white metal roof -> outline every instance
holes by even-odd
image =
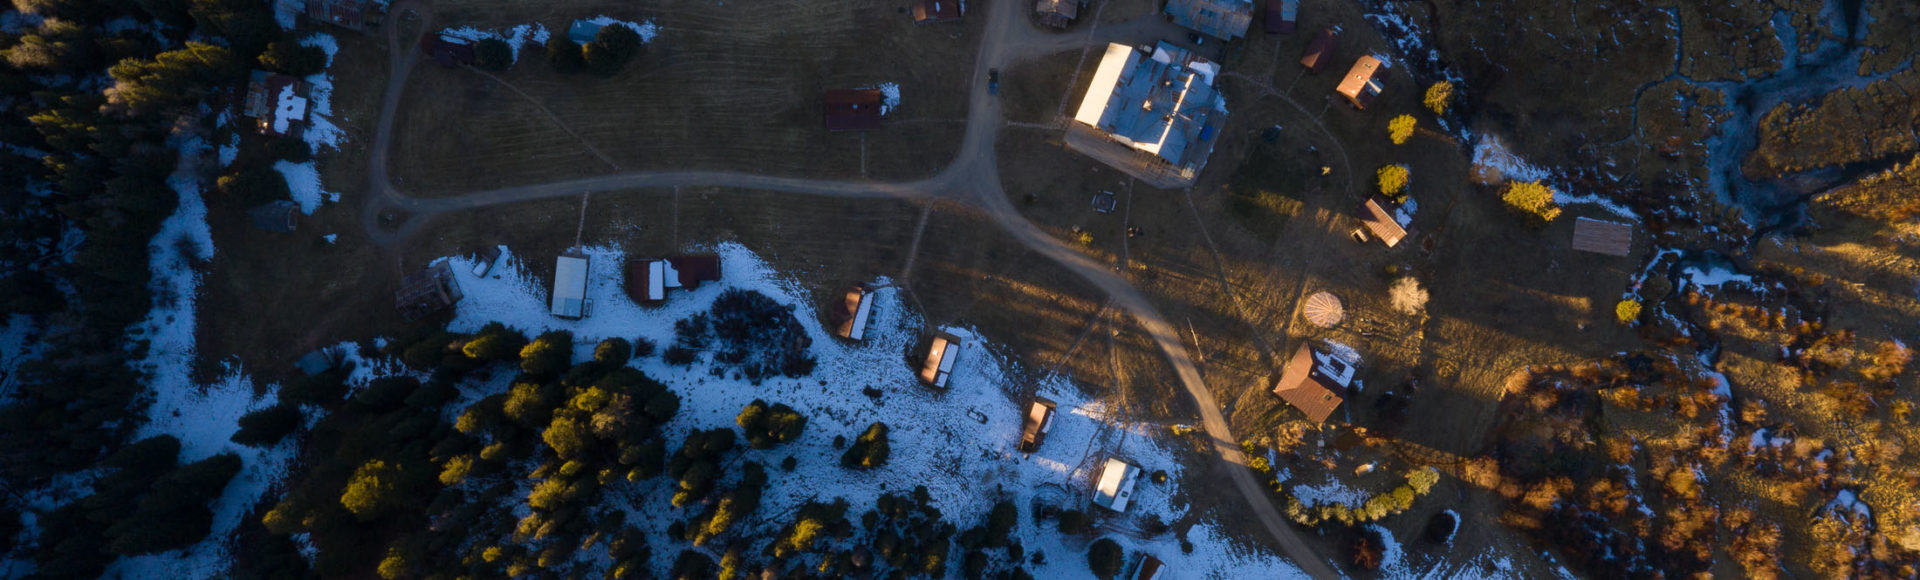
[[[862,292],[859,305],[856,311],[849,333],[849,339],[857,341],[863,339],[864,330],[871,312],[872,304],[871,293]]]
[[[1094,502],[1098,505],[1117,511],[1124,512],[1130,500],[1140,468],[1113,458],[1108,458],[1095,491]]]
[[[585,257],[561,256],[557,258],[551,308],[553,315],[570,318],[580,318],[584,313],[585,296],[589,262]]]
[[[1097,68],[1087,93],[1075,116],[1075,120],[1093,126],[1097,127],[1109,103],[1122,75],[1131,69],[1139,57],[1137,52],[1131,46],[1111,42]]]

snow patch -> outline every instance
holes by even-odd
[[[651,43],[658,33],[658,26],[651,20],[636,22],[617,19],[604,15],[585,20],[599,26],[618,25],[625,26],[635,31],[640,37],[643,43]]]
[[[303,134],[303,138],[316,153],[324,149],[337,151],[345,138],[345,132],[331,122],[331,95],[333,88],[331,75],[324,71],[303,78],[311,86],[308,101],[308,125]],[[301,45],[319,47],[328,55],[328,69],[339,47],[335,38],[325,33],[313,33],[300,40]]]
[[[1718,286],[1731,282],[1752,282],[1750,275],[1736,273],[1726,268],[1719,266],[1714,266],[1707,270],[1703,271],[1698,267],[1690,266],[1682,270],[1683,283],[1692,284],[1701,288]]]
[[[863,87],[867,89],[876,89],[882,92],[884,98],[881,108],[881,113],[883,116],[889,114],[899,106],[901,100],[899,88],[897,84],[890,82],[885,82],[872,87]]]
[[[325,201],[337,200],[338,193],[322,191],[320,178],[314,162],[294,163],[282,160],[274,164],[274,169],[283,175],[289,188],[292,200],[296,202],[304,214],[311,215]]]
[[[1488,170],[1499,172],[1499,178],[1526,181],[1536,181],[1545,179],[1550,176],[1547,171],[1528,163],[1518,156],[1508,151],[1498,137],[1487,135],[1481,138],[1474,149],[1471,163],[1477,175],[1485,176]],[[1495,182],[1500,180],[1482,177],[1484,181]]]
[[[190,379],[196,352],[195,331],[197,291],[200,278],[193,265],[211,258],[214,251],[201,192],[199,165],[210,147],[198,137],[173,139],[173,144],[180,152],[180,162],[168,182],[179,196],[179,209],[165,220],[149,247],[153,306],[147,318],[129,331],[129,339],[147,341],[146,357],[132,364],[145,381],[148,419],[136,436],[172,435],[180,440],[182,464],[224,453],[233,452],[243,459],[243,467],[213,504],[212,532],[202,541],[184,549],[116,560],[104,576],[120,578],[199,578],[220,576],[230,563],[227,540],[251,506],[282,477],[296,450],[291,439],[269,449],[244,447],[229,441],[242,414],[274,404],[274,396],[255,397],[251,379],[233,367],[212,385],[196,385]]]
[[[1045,442],[1033,455],[1018,452],[1024,405],[1019,367],[967,326],[944,327],[967,343],[945,391],[921,387],[901,355],[919,340],[925,324],[896,287],[882,287],[873,294],[874,310],[864,343],[840,342],[821,324],[809,291],[776,272],[743,245],[725,242],[711,249],[721,257],[722,280],[671,296],[663,305],[640,307],[627,296],[621,283],[625,254],[613,246],[584,248],[590,259],[586,297],[592,302],[590,316],[576,321],[548,316],[546,283],[532,276],[550,257],[533,266],[506,252],[486,278],[472,275],[478,257],[445,257],[465,295],[448,329],[469,333],[494,320],[531,334],[564,329],[575,333],[575,360],[585,360],[598,340],[610,337],[643,338],[663,347],[672,341],[673,322],[705,310],[727,289],[754,290],[792,308],[809,339],[819,366],[803,378],[771,377],[756,386],[729,373],[713,373],[708,361],[674,368],[655,355],[631,363],[682,396],[681,411],[661,432],[674,445],[695,429],[731,425],[737,412],[755,398],[790,405],[810,417],[807,429],[797,440],[769,450],[742,450],[741,459],[771,466],[761,514],[789,513],[809,500],[846,499],[858,514],[885,492],[906,494],[923,484],[950,522],[965,526],[980,520],[997,499],[1011,500],[1023,513],[1016,538],[1031,551],[1046,551],[1048,563],[1032,570],[1038,578],[1090,578],[1083,559],[1086,539],[1062,537],[1048,524],[1034,524],[1031,506],[1036,499],[1081,509],[1108,456],[1142,467],[1142,475],[1127,514],[1102,514],[1110,524],[1137,529],[1149,515],[1167,523],[1179,520],[1189,509],[1181,489],[1182,463],[1164,425],[1135,422],[1088,398],[1063,377],[1040,378],[1036,393],[1057,402],[1056,418]],[[1184,555],[1172,536],[1143,540],[1125,534],[1115,537],[1130,549],[1151,552],[1174,567],[1221,577],[1299,578],[1304,576],[1276,555],[1230,542],[1205,521],[1187,530],[1195,551]],[[656,546],[681,545],[667,538],[666,527],[684,512],[669,505],[668,480],[641,483],[617,508],[628,510]],[[868,472],[840,468],[833,438],[854,435],[874,421],[888,423],[893,454],[888,465]],[[475,386],[463,386],[462,399],[471,401],[508,388],[511,371]],[[770,533],[779,523],[756,518],[743,533]],[[671,558],[654,558],[655,573],[665,574]],[[793,472],[776,467],[789,455],[799,460]],[[1150,473],[1167,471],[1168,483],[1152,483]],[[882,393],[876,399],[861,395],[869,386]]]
[[[477,42],[486,39],[496,39],[505,42],[510,48],[512,55],[512,62],[517,62],[523,48],[529,45],[539,47],[544,45],[551,39],[551,32],[542,23],[519,24],[502,32],[482,29],[469,26],[443,29],[438,33],[444,36]]]

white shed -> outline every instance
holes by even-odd
[[[557,258],[551,307],[553,316],[574,319],[582,318],[586,312],[586,287],[589,268],[589,258],[579,254],[563,254]]]
[[[1095,491],[1094,503],[1117,512],[1124,512],[1129,502],[1140,472],[1140,468],[1114,458],[1108,458]]]

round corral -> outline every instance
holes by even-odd
[[[1344,318],[1344,309],[1340,300],[1329,292],[1319,292],[1307,297],[1303,309],[1303,314],[1307,321],[1316,326],[1324,328],[1332,327],[1340,323]]]

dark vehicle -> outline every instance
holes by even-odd
[[[997,95],[998,83],[1000,75],[998,69],[990,69],[988,77],[988,90],[990,95]]]
[[[1200,34],[1196,32],[1189,32],[1188,37],[1189,41],[1198,46],[1204,44],[1204,37]]]

